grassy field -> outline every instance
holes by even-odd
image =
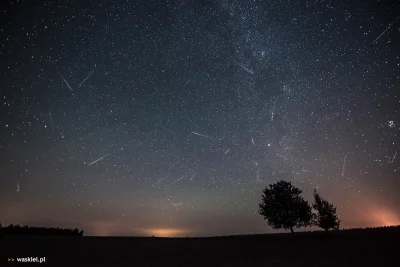
[[[395,261],[398,252],[400,248],[400,227],[386,229],[378,229],[355,231],[342,231],[327,235],[323,233],[297,233],[294,238],[286,234],[256,235],[206,238],[145,238],[123,237],[39,237],[5,236],[1,237],[1,259],[0,266],[9,266],[21,264],[14,262],[7,262],[7,258],[26,257],[46,257],[46,263],[39,266],[166,266],[269,266],[273,267],[288,266],[314,266],[318,267],[327,266],[363,266],[400,266],[399,260]]]

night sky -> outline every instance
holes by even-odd
[[[0,11],[0,221],[3,225],[14,224],[80,228],[90,235],[200,236],[273,232],[257,211],[264,186],[280,179],[291,181],[303,190],[304,197],[311,202],[313,188],[317,188],[321,196],[335,203],[344,228],[400,224],[400,113],[400,3],[395,1],[310,1],[255,0],[94,1],[8,1]]]

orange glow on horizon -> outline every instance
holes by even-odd
[[[100,221],[98,222],[93,222],[91,225],[91,234],[95,236],[108,236],[112,235],[112,231],[116,224],[111,222]]]
[[[388,210],[378,210],[374,212],[372,216],[375,224],[377,224],[377,226],[389,226],[400,225],[400,219],[398,215]]]
[[[151,228],[147,229],[136,229],[143,233],[147,235],[159,237],[180,237],[185,234],[188,233],[190,233],[190,231],[184,229],[170,228]]]
[[[191,231],[187,229],[173,228],[132,228],[127,225],[119,224],[117,222],[107,221],[95,221],[90,223],[88,228],[87,234],[94,236],[144,236],[167,237],[185,237],[187,233],[191,233]]]

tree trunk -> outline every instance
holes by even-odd
[[[292,237],[294,235],[293,228],[294,227],[290,227]]]
[[[327,235],[331,234],[330,233],[329,229],[325,229],[326,236]]]

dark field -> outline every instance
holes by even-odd
[[[42,266],[269,266],[273,267],[286,266],[336,266],[400,266],[398,254],[400,247],[400,227],[355,231],[343,231],[329,234],[321,233],[299,233],[293,238],[286,234],[237,236],[208,238],[146,238],[102,237],[33,237],[11,236],[1,237],[1,261],[0,266],[9,266],[22,264],[14,262],[8,263],[6,258],[17,257],[46,257],[46,264],[31,263]]]

